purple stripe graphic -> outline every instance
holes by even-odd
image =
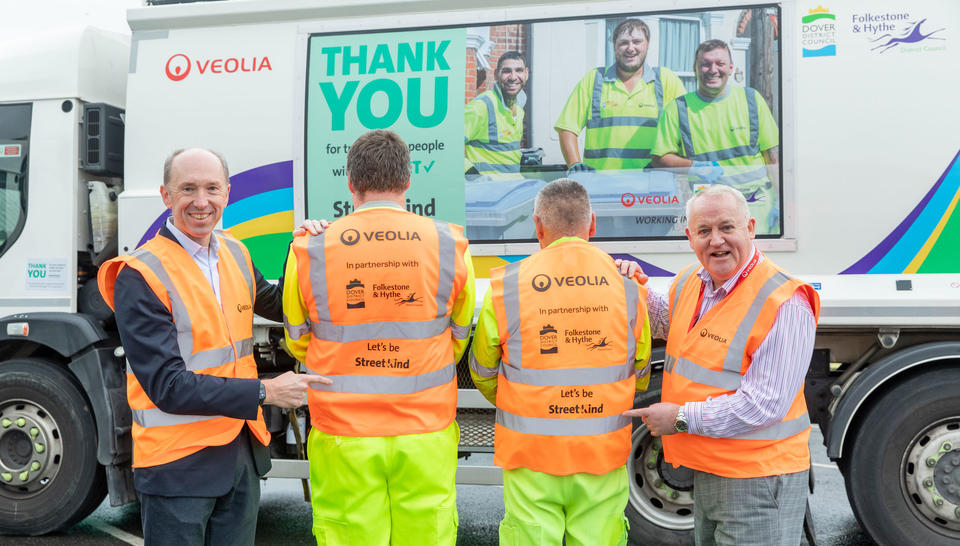
[[[231,188],[228,205],[248,197],[273,190],[291,188],[293,184],[292,169],[293,161],[283,161],[258,167],[235,174],[230,179]],[[138,243],[137,247],[141,246],[155,235],[171,213],[169,209],[164,211],[147,229]]]
[[[841,274],[866,274],[887,254],[913,224],[916,219],[920,214],[940,187],[960,155],[959,151],[937,181],[920,202],[900,224],[870,252],[854,264],[839,273]]]
[[[284,161],[257,167],[231,176],[230,204],[254,195],[280,189],[291,188],[293,184],[293,161]]]
[[[644,273],[650,277],[673,277],[675,274],[628,254],[611,254],[611,258],[631,261],[639,263]]]

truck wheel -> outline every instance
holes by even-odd
[[[653,437],[640,419],[635,418],[633,425],[631,454],[627,462],[627,467],[630,490],[626,513],[630,526],[630,544],[649,546],[684,546],[694,544],[693,529],[694,525],[693,510],[693,472],[685,467],[675,468],[663,460],[661,439]],[[639,393],[635,401],[635,407],[643,407],[660,401],[661,374],[654,373],[647,391]]]
[[[845,458],[847,494],[858,521],[875,541],[882,545],[921,544],[928,546],[960,544],[960,395],[960,369],[942,369],[921,374],[905,381],[884,395],[867,413],[853,441],[849,459]]]
[[[106,491],[105,469],[97,462],[97,432],[91,410],[75,380],[58,365],[44,360],[28,358],[11,360],[0,364],[0,500],[0,529],[3,533],[37,535],[64,529],[90,514],[104,498]]]

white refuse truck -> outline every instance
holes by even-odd
[[[482,3],[430,0],[309,3],[254,0],[137,7],[127,12],[131,36],[87,28],[34,34],[12,43],[0,35],[0,343],[0,533],[41,534],[60,530],[86,517],[108,494],[113,505],[133,502],[129,412],[125,396],[124,356],[110,313],[96,293],[95,272],[104,259],[133,250],[156,231],[166,214],[158,192],[164,158],[176,147],[205,146],[225,154],[231,170],[231,193],[222,224],[247,245],[258,267],[269,279],[279,277],[292,228],[305,217],[335,220],[351,209],[343,169],[348,145],[366,129],[392,128],[409,143],[413,166],[408,209],[465,225],[483,293],[489,269],[537,251],[530,212],[537,188],[567,173],[555,127],[580,79],[617,64],[611,37],[618,22],[639,17],[649,29],[646,65],[675,72],[688,92],[697,89],[693,53],[699,42],[718,38],[728,43],[734,67],[728,85],[756,88],[775,121],[777,161],[765,167],[770,182],[750,200],[764,199],[771,211],[758,226],[758,248],[819,291],[823,306],[806,388],[810,419],[821,428],[828,455],[843,472],[854,514],[878,544],[957,544],[960,536],[960,331],[960,152],[957,56],[960,3],[947,0],[743,3],[725,0],[576,1],[490,0]],[[698,186],[686,173],[649,169],[590,173],[584,178],[599,218],[596,243],[615,257],[639,260],[658,290],[694,258],[683,235],[685,202]],[[519,176],[478,176],[464,172],[464,105],[494,85],[499,55],[519,50],[529,67]],[[658,441],[638,421],[629,462],[631,538],[638,544],[692,544],[692,485],[689,471],[664,463]],[[462,455],[492,450],[493,410],[473,388],[465,366],[459,372]],[[290,422],[303,421],[305,407],[294,419],[278,411],[269,414],[275,477],[306,477]],[[255,354],[262,374],[278,373],[296,364],[282,350],[282,325],[257,322]],[[460,466],[460,483],[499,484],[495,466]],[[638,395],[638,406],[658,400],[663,348],[657,347],[652,388]],[[736,184],[738,172],[730,168],[718,183]],[[721,130],[751,131],[750,119]]]

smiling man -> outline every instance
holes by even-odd
[[[776,150],[779,140],[778,129],[766,101],[759,92],[751,88],[727,85],[734,68],[729,48],[722,40],[709,40],[698,45],[694,63],[698,81],[698,90],[679,98],[665,108],[659,124],[652,153],[654,167],[687,169],[692,182],[703,184],[719,183],[735,187],[745,195],[751,213],[758,223],[757,230],[759,234],[779,233],[779,187],[771,181],[777,179],[776,165],[778,161]]]
[[[592,69],[580,80],[569,97],[555,125],[560,140],[561,150],[569,172],[620,169],[641,169],[649,165],[659,116],[666,104],[685,93],[681,79],[666,67],[651,67],[646,60],[650,36],[649,27],[640,19],[627,19],[617,25],[612,36],[616,62],[612,66]],[[584,150],[580,152],[577,138],[586,126]]]
[[[742,193],[726,185],[713,185],[695,195],[687,202],[687,238],[699,262],[682,270],[674,279],[667,296],[650,290],[647,299],[653,336],[667,339],[661,403],[624,413],[642,420],[654,436],[661,436],[665,461],[694,470],[694,511],[697,546],[716,544],[743,545],[796,545],[800,543],[809,467],[809,422],[802,388],[812,352],[820,299],[810,285],[790,276],[754,247],[755,224]]]
[[[227,165],[220,155],[200,148],[177,150],[166,159],[160,194],[171,215],[153,238],[132,253],[106,262],[99,270],[97,283],[106,301],[115,311],[118,330],[127,357],[127,396],[132,415],[134,485],[140,499],[144,537],[146,545],[254,544],[261,478],[270,468],[269,436],[260,406],[267,404],[288,408],[300,406],[310,384],[330,384],[328,378],[287,373],[271,379],[258,380],[252,332],[254,314],[279,322],[282,318],[281,289],[262,278],[242,243],[216,227],[227,204],[230,189]]]
[[[529,76],[529,70],[522,54],[516,51],[507,51],[499,57],[496,70],[496,82],[493,88],[481,94],[465,106],[465,144],[466,170],[468,174],[482,174],[497,178],[503,178],[519,173],[526,97],[523,90]]]

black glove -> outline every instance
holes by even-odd
[[[574,173],[581,172],[595,172],[596,169],[585,164],[581,162],[579,162],[572,165],[568,168],[567,175]]]

